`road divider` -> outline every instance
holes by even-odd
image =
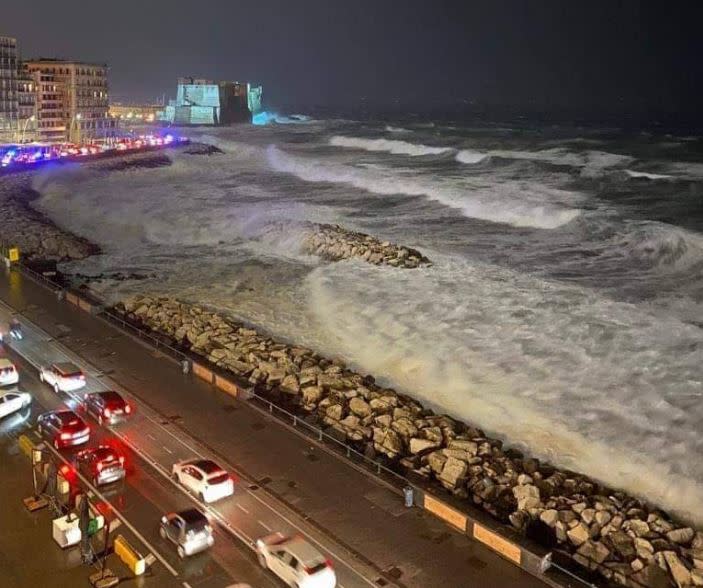
[[[118,535],[114,540],[114,549],[115,553],[125,564],[135,576],[141,576],[146,570],[146,561],[144,557],[132,547],[126,539],[122,535]]]
[[[27,457],[31,459],[33,452],[37,446],[28,436],[23,434],[19,436],[18,441],[18,445],[21,450]]]
[[[203,365],[193,361],[192,366],[192,370],[195,375],[209,383],[214,383],[214,373],[209,369]]]

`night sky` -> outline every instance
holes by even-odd
[[[113,99],[133,102],[173,96],[178,75],[262,82],[267,106],[318,105],[345,108],[364,104],[413,108],[422,103],[438,107],[466,104],[509,105],[527,108],[677,112],[697,112],[703,91],[703,40],[695,2],[586,2],[526,0],[503,1],[329,0],[122,0],[118,2],[87,2],[83,0],[34,0],[30,2],[2,2],[0,33],[17,37],[24,57],[57,56],[109,63]]]

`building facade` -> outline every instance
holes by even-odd
[[[141,122],[150,123],[155,121],[157,112],[164,107],[160,105],[130,105],[115,103],[111,103],[109,107],[109,115],[114,118],[130,123],[137,123]]]
[[[251,123],[253,116],[261,106],[262,87],[253,87],[247,83],[223,81],[217,82],[210,80],[186,77],[178,79],[177,94],[176,99],[171,101],[158,115],[159,120],[181,125],[226,125],[247,122]]]
[[[108,138],[117,134],[117,120],[109,116],[107,65],[64,60],[41,58],[24,62],[26,70],[33,80],[36,90],[36,113],[37,133],[42,140],[50,141],[65,140],[77,143],[91,140]]]
[[[28,142],[36,140],[37,136],[36,132],[37,128],[37,96],[36,83],[33,75],[29,72],[25,66],[21,66],[18,73],[18,107],[19,125],[18,129],[20,142]]]
[[[18,114],[17,75],[18,69],[16,38],[0,36],[0,142],[14,142],[19,121]]]

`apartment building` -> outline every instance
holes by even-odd
[[[15,38],[0,35],[0,142],[10,142],[14,140],[18,125],[17,52],[17,43]]]
[[[57,59],[40,58],[23,62],[24,66],[34,82],[36,91],[36,102],[37,132],[40,138],[47,141],[68,140],[72,142],[81,142],[93,139],[101,139],[113,136],[117,134],[117,120],[109,116],[107,70],[107,65]]]

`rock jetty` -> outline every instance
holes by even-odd
[[[380,240],[370,235],[345,229],[339,225],[323,224],[316,224],[304,235],[302,248],[304,252],[319,256],[326,260],[335,261],[356,257],[373,264],[378,265],[384,264],[395,267],[411,269],[425,265],[431,265],[431,261],[415,249]]]
[[[355,373],[340,360],[325,358],[312,350],[280,342],[207,309],[168,298],[139,295],[116,305],[115,309],[134,322],[166,336],[223,369],[249,381],[258,392],[298,413],[368,455],[416,476],[493,515],[498,520],[522,532],[547,538],[580,564],[621,585],[644,587],[667,586],[703,586],[703,533],[673,520],[670,516],[643,501],[574,472],[562,470],[521,454],[477,428],[444,415],[437,415],[408,396],[378,385],[372,376]]]
[[[29,176],[25,173],[2,178],[0,184],[0,241],[3,245],[19,247],[23,259],[44,259],[60,261],[82,259],[99,252],[98,247],[81,238],[63,231],[31,207],[29,202],[40,196],[29,187]]]

